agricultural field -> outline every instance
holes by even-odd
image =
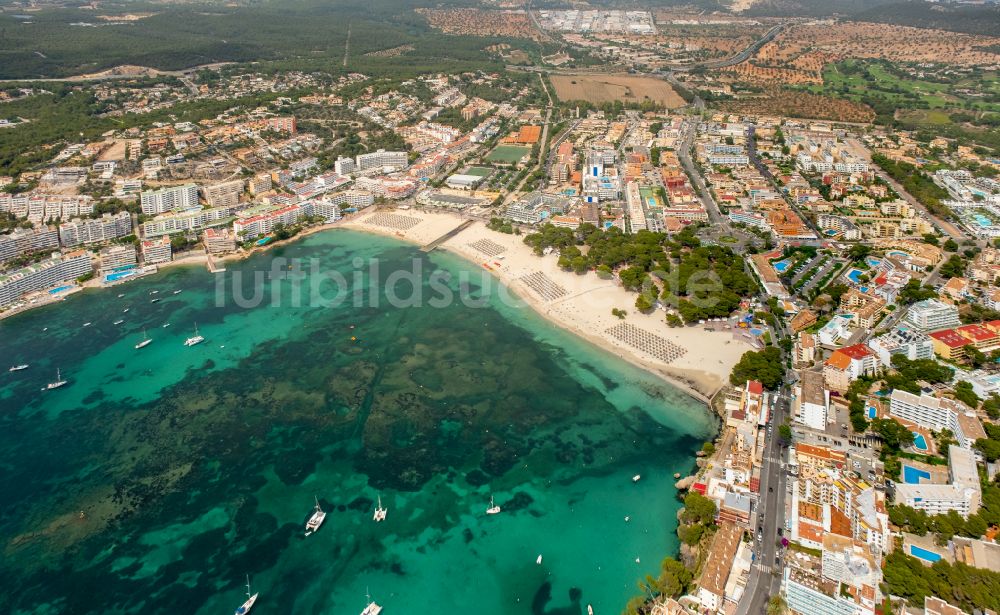
[[[502,164],[514,164],[520,161],[524,157],[530,153],[531,148],[523,146],[511,145],[499,145],[485,157],[486,161]]]
[[[599,74],[595,75],[551,75],[550,80],[555,89],[557,97],[564,101],[581,100],[597,104],[618,101],[629,103],[653,102],[668,108],[676,108],[685,105],[684,101],[667,82],[655,78],[626,75]]]

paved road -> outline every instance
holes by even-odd
[[[763,46],[772,40],[790,24],[781,24],[772,28],[762,37],[737,54],[726,59],[708,61],[673,69],[676,72],[686,72],[698,68],[706,68],[715,69],[735,65],[747,60]]]
[[[712,197],[704,180],[700,173],[693,163],[691,157],[693,142],[697,126],[697,120],[690,120],[685,125],[681,147],[678,151],[678,156],[683,166],[691,179],[696,185],[698,196],[709,217],[710,223],[714,225],[722,225],[727,232],[731,230],[729,218],[722,216],[720,209]]]
[[[765,447],[761,474],[760,495],[755,515],[756,523],[752,528],[755,541],[759,527],[762,538],[760,542],[755,542],[757,556],[751,571],[745,592],[737,607],[736,615],[757,615],[765,613],[767,600],[780,591],[782,565],[776,558],[779,552],[777,531],[785,518],[785,506],[786,472],[781,461],[786,450],[780,445],[776,427],[782,424],[789,413],[789,396],[783,393],[775,403],[770,423],[773,427],[773,433],[768,437]]]

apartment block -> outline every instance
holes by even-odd
[[[239,204],[239,200],[244,188],[244,182],[240,179],[206,186],[201,188],[206,204],[210,207],[229,207],[234,208]]]
[[[73,247],[102,242],[132,234],[132,226],[131,215],[127,212],[120,212],[116,214],[105,214],[100,218],[75,220],[59,225],[59,238],[64,247]]]
[[[148,215],[156,215],[171,211],[176,211],[195,208],[199,207],[198,190],[196,184],[187,184],[182,186],[168,187],[155,190],[142,192],[140,197],[142,212]]]
[[[913,304],[908,310],[905,321],[913,326],[918,331],[924,333],[949,327],[955,327],[961,324],[956,306],[945,303],[937,299],[929,299]]]
[[[953,510],[965,518],[977,512],[981,503],[981,490],[979,476],[973,451],[952,444],[949,448],[949,483],[943,484],[922,483],[917,484],[899,483],[895,484],[895,502],[926,512],[931,515],[945,514]]]
[[[142,241],[142,252],[145,265],[153,265],[171,261],[172,257],[172,248],[170,238],[166,236]]]
[[[105,247],[100,250],[99,255],[102,273],[107,274],[115,270],[128,267],[135,267],[137,264],[137,256],[135,247],[131,244],[126,245],[117,245]]]
[[[16,302],[25,294],[41,290],[74,280],[93,271],[90,254],[91,253],[82,250],[62,255],[54,255],[45,261],[5,274],[0,274],[0,307],[5,307]]]
[[[59,250],[59,238],[58,231],[52,227],[43,226],[32,229],[17,229],[12,234],[0,235],[0,264],[25,254],[49,250]]]

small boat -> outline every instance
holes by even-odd
[[[46,327],[42,329],[42,332],[46,332],[48,329],[48,327]]]
[[[540,553],[537,557],[536,562],[536,564],[540,565],[542,563],[543,557]]]
[[[587,611],[588,615],[594,615],[594,613],[592,605],[588,604],[587,607]]]
[[[306,526],[305,536],[308,536],[318,530],[325,519],[327,513],[322,510],[318,502],[318,498],[314,496],[315,502],[315,508],[313,513],[309,520],[307,521]]]
[[[160,299],[159,298],[155,298],[151,300],[151,303],[156,303],[160,301]]]
[[[131,308],[125,308],[122,313],[128,313],[130,309]]]
[[[8,371],[11,372],[21,371],[26,369],[30,366],[27,364],[21,364],[19,365],[11,366]]]
[[[235,611],[235,615],[244,615],[250,612],[256,601],[260,593],[256,593],[251,595],[249,578],[247,574],[247,581],[246,585],[247,589],[247,595],[248,599]]]
[[[162,325],[162,328],[166,328],[170,326],[170,323],[164,323],[166,324]]]
[[[500,506],[495,505],[493,496],[491,496],[490,507],[486,510],[486,514],[489,515],[498,514],[501,510]]]
[[[125,296],[124,293],[121,293],[116,296],[119,298],[123,298]]]
[[[171,294],[175,295],[179,294],[183,291],[179,289],[180,290],[176,290]]]
[[[638,482],[641,478],[641,475],[637,474],[632,477],[632,481],[634,482]]]
[[[374,521],[378,522],[385,521],[387,514],[387,508],[383,508],[381,503],[380,496],[378,498],[378,504],[373,516]]]
[[[124,323],[125,321],[122,319],[120,319],[113,322],[113,325],[120,325]]]
[[[144,339],[140,342],[135,345],[135,349],[137,350],[149,345],[153,340],[147,336],[145,328],[143,330],[143,335]]]
[[[197,324],[195,324],[195,335],[186,339],[183,345],[190,347],[201,343],[205,341],[205,338],[199,334]]]
[[[153,290],[148,294],[153,295],[158,294],[159,292],[159,290]]]
[[[60,370],[57,368],[57,380],[46,385],[46,390],[51,390],[59,388],[67,384],[68,381],[62,379]]]
[[[366,591],[366,605],[365,609],[361,613],[361,615],[378,615],[382,611],[382,607],[370,599],[370,594]]]
[[[630,520],[630,516],[625,516],[624,518],[625,522],[629,522]]]
[[[87,322],[83,324],[83,327],[88,327],[92,325],[92,323],[91,322]]]

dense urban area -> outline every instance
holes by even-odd
[[[486,0],[403,9],[386,2],[344,8],[357,19],[324,40],[308,28],[311,7],[291,8],[285,23],[254,16],[260,37],[216,49],[207,40],[241,19],[241,7],[191,26],[169,50],[150,34],[197,9],[181,3],[2,2],[0,9],[0,58],[0,318],[60,301],[77,292],[112,288],[180,263],[216,270],[301,235],[345,225],[426,243],[447,232],[482,266],[502,276],[521,249],[533,271],[506,273],[533,302],[571,322],[569,279],[614,284],[610,311],[600,304],[600,337],[642,362],[663,368],[720,415],[721,433],[704,447],[690,476],[678,476],[680,552],[665,551],[659,576],[641,579],[626,614],[760,613],[957,615],[1000,611],[1000,158],[1000,18],[990,4],[932,6],[921,2],[834,16],[752,1],[692,6],[617,6]],[[706,382],[684,373],[700,334],[706,334],[706,362],[735,351],[722,379]],[[106,33],[115,50],[95,57],[79,51]]]

